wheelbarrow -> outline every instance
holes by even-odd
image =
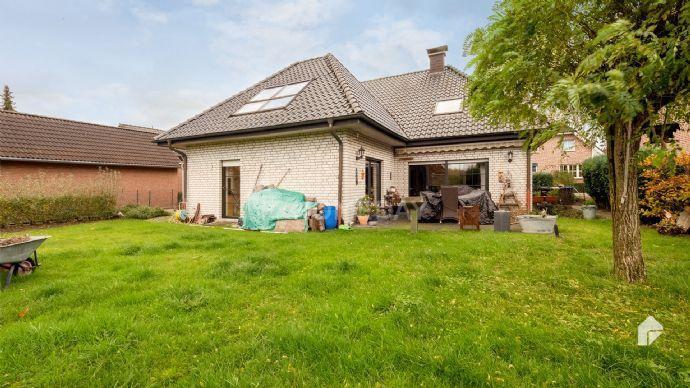
[[[31,269],[37,268],[40,265],[38,260],[37,249],[42,243],[51,236],[32,236],[29,240],[4,246],[0,246],[0,267],[7,269],[8,272],[5,279],[4,288],[9,287],[13,275],[18,274],[21,268],[22,263],[27,262],[31,265]]]

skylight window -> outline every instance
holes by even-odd
[[[236,115],[283,108],[289,104],[295,97],[308,83],[308,81],[292,84],[281,86],[268,88],[263,90],[258,93],[239,109],[235,113]]]
[[[436,103],[434,114],[440,114],[457,113],[461,111],[462,107],[462,99],[452,99],[450,100],[440,101]]]

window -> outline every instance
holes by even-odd
[[[531,164],[532,172],[533,173],[537,173],[538,171],[538,163],[533,163]]]
[[[283,108],[289,104],[295,97],[308,83],[308,81],[298,83],[264,89],[258,93],[234,113],[235,115],[252,113],[256,112]]]
[[[423,191],[430,191],[439,192],[441,187],[445,185],[467,185],[473,188],[488,190],[488,162],[451,162],[441,161],[433,164],[409,165],[409,195],[416,196]]]
[[[441,114],[456,113],[461,111],[462,107],[462,99],[452,99],[450,100],[440,101],[436,103],[434,114]]]
[[[573,165],[567,164],[569,165],[561,165],[560,167],[560,171],[570,173],[573,177],[578,178],[582,178],[582,166],[581,164]]]
[[[575,149],[575,141],[573,140],[563,140],[562,143],[562,147],[563,151],[567,152],[574,151]]]

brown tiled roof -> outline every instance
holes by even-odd
[[[444,100],[459,98],[466,99],[467,76],[453,67],[446,66],[443,72],[431,73],[427,71],[420,71],[366,81],[362,84],[385,106],[406,134],[409,140],[418,140],[434,138],[469,136],[496,133],[511,132],[507,129],[490,125],[486,121],[473,119],[465,108],[458,113],[434,115],[436,102]]]
[[[0,159],[88,163],[110,165],[177,168],[180,163],[176,153],[153,142],[154,134],[148,131],[114,127],[50,117],[0,110]]]
[[[449,137],[470,136],[504,132],[508,130],[487,125],[484,121],[472,119],[466,111],[452,114],[433,115],[436,102],[444,99],[465,97],[466,76],[448,65],[441,73],[431,74],[427,71],[422,71],[360,82],[331,53],[324,56],[297,62],[166,132],[156,137],[157,141],[174,140],[219,135],[242,131],[294,125],[353,116],[362,116],[395,136],[405,140],[416,140]],[[287,107],[282,109],[239,115],[233,114],[262,89],[310,80],[310,82]]]
[[[249,129],[271,127],[348,116],[361,113],[400,136],[404,135],[391,116],[381,105],[333,55],[327,55],[295,63],[273,75],[168,131],[156,138],[161,140],[211,135]],[[300,92],[288,106],[282,109],[239,115],[233,115],[237,110],[263,89],[310,80],[308,85]]]

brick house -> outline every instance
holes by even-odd
[[[576,182],[583,183],[582,174],[582,165],[585,160],[592,157],[604,153],[598,147],[589,145],[579,136],[575,133],[570,132],[559,135],[549,140],[531,153],[531,173],[544,172],[551,173],[555,171],[564,171],[572,174]]]
[[[380,202],[388,187],[395,186],[403,196],[415,195],[424,190],[438,190],[440,186],[464,184],[488,190],[497,202],[504,188],[498,177],[500,172],[511,178],[512,188],[522,208],[530,207],[530,160],[517,131],[489,125],[485,120],[472,118],[463,107],[467,77],[455,68],[445,65],[447,45],[427,50],[430,65],[428,69],[361,82],[355,78],[343,64],[331,54],[294,63],[258,83],[188,120],[156,138],[159,144],[173,147],[186,154],[187,204],[192,207],[201,204],[202,212],[224,218],[239,218],[244,203],[256,184],[276,184],[284,176],[280,187],[302,192],[327,204],[340,207],[344,222],[354,219],[356,201],[367,193]]]
[[[156,146],[152,139],[162,132],[154,129],[122,124],[118,127],[107,126],[23,113],[0,110],[0,183],[6,180],[15,180],[41,173],[51,176],[70,175],[77,181],[93,179],[102,167],[119,172],[119,187],[118,204],[148,204],[170,208],[175,206],[178,194],[181,190],[181,170],[179,156],[171,150]]]

